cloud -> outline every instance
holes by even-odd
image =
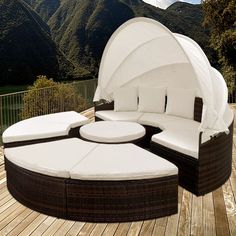
[[[175,2],[179,1],[177,0],[142,0],[147,3],[163,9],[165,9]],[[180,1],[192,3],[195,4],[200,3],[200,0],[182,0]]]

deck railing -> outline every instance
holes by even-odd
[[[33,117],[39,115],[48,114],[52,113],[65,111],[69,110],[73,110],[80,111],[79,109],[87,109],[93,106],[93,98],[94,94],[97,84],[97,78],[92,80],[88,80],[64,84],[64,92],[60,93],[57,86],[39,89],[33,91],[33,96],[29,98],[29,90],[25,91],[1,95],[0,96],[0,144],[1,142],[1,136],[5,129],[13,124],[26,118]],[[72,91],[65,88],[73,88],[74,94],[65,94],[65,91]],[[69,95],[70,100],[66,99]],[[78,96],[81,98],[83,99],[79,99]],[[78,104],[81,102],[82,104]]]
[[[5,129],[13,124],[26,118],[33,117],[39,115],[41,115],[70,110],[74,110],[79,111],[80,107],[85,110],[93,106],[93,98],[94,94],[97,84],[97,78],[92,80],[88,80],[64,84],[64,86],[72,86],[75,90],[77,95],[79,95],[83,98],[85,102],[82,107],[75,98],[70,99],[69,103],[64,99],[65,94],[61,96],[54,97],[54,99],[49,99],[52,95],[55,96],[56,87],[52,87],[34,90],[34,96],[33,100],[28,101],[28,104],[26,104],[25,99],[29,92],[29,90],[25,91],[1,95],[0,96],[0,145],[1,143],[1,136]],[[231,93],[228,98],[229,103],[236,103],[236,93]]]

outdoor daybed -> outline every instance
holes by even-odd
[[[96,120],[133,121],[144,125],[146,129],[146,142],[154,153],[176,164],[179,169],[179,184],[196,195],[202,195],[212,191],[221,186],[229,177],[231,173],[233,125],[234,116],[232,111],[227,103],[228,91],[223,77],[216,69],[212,68],[206,56],[198,44],[188,37],[170,32],[166,27],[153,20],[145,18],[134,18],[122,25],[111,37],[104,51],[100,67],[97,90],[94,98]]]
[[[9,191],[18,201],[27,206],[42,213],[66,219],[94,222],[119,222],[151,219],[177,213],[178,207],[178,170],[176,166],[169,162],[133,144],[98,144],[81,140],[76,138],[62,140],[4,149],[6,173],[7,173],[7,186]]]
[[[212,67],[201,48],[192,40],[182,35],[172,33],[162,25],[154,20],[143,18],[135,18],[122,25],[113,35],[106,46],[100,66],[98,84],[94,99],[96,121],[111,121],[103,123],[88,125],[86,119],[77,116],[66,124],[66,118],[57,122],[48,119],[39,127],[45,128],[38,134],[33,122],[24,121],[9,128],[4,135],[4,151],[7,180],[7,186],[11,194],[23,204],[46,214],[73,220],[97,222],[118,222],[151,219],[176,213],[178,204],[178,183],[198,196],[212,191],[221,186],[229,177],[231,172],[233,125],[234,115],[227,102],[228,91],[222,75]],[[75,133],[76,138],[67,139],[71,128],[79,127]],[[134,144],[126,143],[143,139],[142,148]],[[52,142],[34,143],[45,138]],[[52,141],[54,137],[67,138],[62,140]],[[24,129],[25,125],[34,131],[29,132]],[[115,132],[111,132],[113,126],[117,125]],[[18,129],[20,123],[21,128],[15,133],[14,128]],[[63,132],[50,132],[55,129]],[[104,127],[111,129],[103,132]],[[39,117],[33,119],[41,122]],[[80,129],[81,124],[86,126]],[[47,128],[51,130],[48,135]],[[93,141],[85,141],[80,138]]]

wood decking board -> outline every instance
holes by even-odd
[[[127,235],[130,236],[167,236],[184,235],[227,236],[227,235],[236,236],[236,121],[235,123],[234,136],[232,173],[229,180],[219,189],[202,197],[197,197],[179,186],[178,214],[153,220],[128,223],[96,224],[83,222],[68,221],[44,215],[27,208],[15,200],[8,191],[6,185],[6,174],[4,168],[3,150],[0,147],[0,236],[5,235],[29,235],[33,236],[48,235],[64,235],[71,236],[75,235],[114,236],[112,235],[121,236]],[[94,110],[90,109],[82,113],[94,122]]]

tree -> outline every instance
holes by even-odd
[[[236,0],[202,0],[205,17],[204,15],[204,25],[210,27],[211,33],[211,45],[213,49],[217,52],[221,69],[230,91],[231,93],[235,89],[236,79]]]
[[[21,114],[21,119],[26,119],[32,117],[46,114],[73,110],[79,112],[86,109],[87,103],[85,99],[80,96],[74,86],[70,84],[66,84],[54,82],[53,79],[49,79],[45,76],[38,76],[36,80],[33,85],[28,88],[30,90],[23,96],[23,106]]]

